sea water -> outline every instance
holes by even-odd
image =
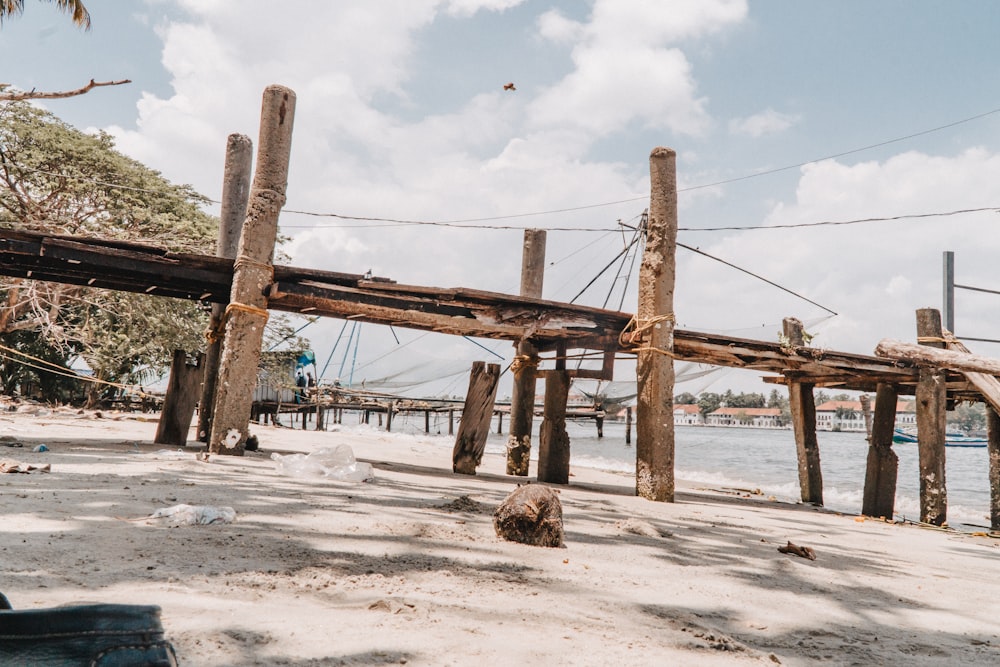
[[[792,430],[696,426],[675,426],[675,476],[703,488],[748,490],[794,503],[800,498],[795,440]],[[824,506],[835,511],[857,514],[861,511],[868,447],[864,433],[819,431],[817,435],[821,462]],[[972,527],[989,527],[988,450],[984,447],[947,447],[946,454],[947,519],[950,525],[962,524]],[[570,421],[566,424],[570,439],[571,467],[593,468],[635,474],[635,433],[633,428],[632,445],[625,444],[625,423],[605,421],[603,438],[598,438],[593,420]],[[893,448],[899,459],[895,507],[896,519],[919,520],[919,485],[917,444],[895,444]],[[506,450],[506,419],[503,434],[498,434],[495,421],[486,448],[489,453],[504,454]],[[393,420],[393,431],[423,433],[423,415],[418,418]],[[537,460],[538,426],[540,420],[536,419],[532,441],[532,461]],[[447,431],[447,422],[434,421],[431,432]],[[441,435],[450,447],[455,439]]]

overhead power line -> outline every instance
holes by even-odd
[[[699,249],[680,243],[675,244],[692,252],[696,253],[745,273],[753,277],[807,302],[820,308],[834,315],[838,315],[838,313],[796,292],[777,283],[727,261],[709,254]]]
[[[486,226],[474,224],[479,223],[573,212],[647,200],[648,195],[643,195],[610,201],[548,210],[449,220],[418,220],[372,216],[356,216],[333,212],[321,212],[296,209],[283,209],[283,213],[330,218],[348,221],[386,223],[382,226],[397,225],[412,225],[454,227],[467,227],[506,230],[519,230],[527,228],[522,226]],[[758,171],[723,180],[680,188],[678,192],[687,192],[714,187],[779,173],[823,161],[871,150],[951,128],[1000,113],[1000,107],[946,124],[868,145],[776,168]],[[56,173],[25,167],[18,167],[25,171],[88,182],[105,187],[164,195],[175,194],[165,191],[127,186],[89,178]],[[547,228],[553,231],[595,231],[604,232],[609,230],[573,227]],[[193,194],[204,202],[221,205],[221,201]],[[313,229],[316,225],[301,226],[282,224],[282,228],[308,227]]]
[[[727,226],[698,228],[692,227],[679,227],[677,231],[705,232],[763,230],[849,225],[874,222],[895,221],[901,220],[952,216],[983,212],[1000,212],[1000,206],[995,207],[989,207],[965,209],[943,212],[936,212],[909,214],[885,217],[874,217],[841,221],[825,221],[802,223],[797,223],[757,226]]]

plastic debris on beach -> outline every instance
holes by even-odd
[[[172,449],[162,449],[144,454],[144,456],[155,459],[178,460],[185,460],[194,458],[193,452],[182,449],[170,450]]]
[[[185,504],[180,504],[170,507],[159,509],[146,519],[157,520],[163,519],[166,524],[172,526],[232,523],[236,517],[236,511],[231,507],[195,506]]]
[[[294,477],[315,477],[352,482],[368,482],[374,480],[374,471],[369,463],[356,461],[353,451],[349,446],[341,444],[334,447],[323,447],[307,455],[301,454],[282,455],[272,452],[271,459],[275,461],[277,473]]]
[[[28,464],[8,459],[0,460],[0,474],[5,473],[21,473],[44,472],[46,473],[51,471],[51,464],[47,464],[40,466]]]

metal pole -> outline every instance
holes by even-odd
[[[944,325],[946,329],[954,334],[955,333],[954,318],[954,297],[955,291],[954,268],[954,251],[944,251],[943,256],[943,313]]]

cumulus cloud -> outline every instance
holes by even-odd
[[[576,126],[586,131],[592,141],[625,128],[631,123],[693,135],[704,132],[709,122],[704,99],[699,97],[689,61],[676,43],[683,39],[703,36],[739,22],[746,16],[747,4],[740,0],[694,0],[671,3],[669,12],[656,0],[631,2],[597,0],[586,24],[574,23],[551,11],[539,20],[539,35],[558,41],[575,40],[572,55],[574,70],[533,102],[529,110],[530,123],[537,128]]]
[[[452,15],[466,17],[470,16],[481,10],[499,12],[522,4],[525,0],[447,0],[446,5],[446,12]]]
[[[732,119],[729,124],[730,132],[734,134],[746,135],[757,138],[764,135],[778,133],[785,130],[794,125],[801,119],[798,115],[781,113],[769,108],[761,112],[744,118]]]
[[[955,250],[957,275],[989,275],[989,267],[1000,250],[1000,240],[994,232],[998,215],[991,210],[959,215],[792,229],[767,229],[775,226],[954,211],[995,206],[1000,199],[1000,156],[981,149],[970,149],[949,157],[909,151],[882,161],[868,161],[850,165],[832,160],[803,167],[794,200],[777,203],[761,229],[693,239],[682,234],[681,241],[752,271],[838,313],[832,318],[823,309],[709,259],[679,252],[677,317],[688,327],[710,329],[767,324],[767,331],[777,331],[784,316],[796,316],[819,327],[823,334],[816,344],[833,349],[870,354],[881,337],[914,339],[914,310],[924,307],[941,307],[943,250]],[[982,331],[1000,326],[1000,317],[970,305],[957,304],[957,329]]]

